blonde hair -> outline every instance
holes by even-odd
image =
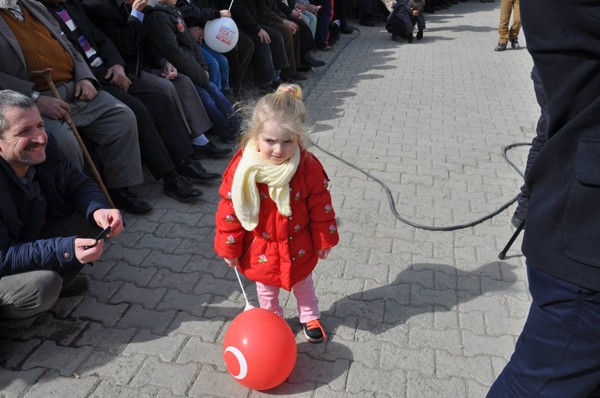
[[[301,149],[306,149],[308,142],[307,135],[309,131],[306,125],[307,115],[306,108],[302,100],[302,90],[300,86],[295,84],[281,84],[275,92],[266,95],[259,99],[254,106],[248,107],[245,111],[244,125],[243,132],[240,139],[240,147],[244,148],[250,139],[256,139],[262,131],[265,122],[272,120],[276,121],[281,127],[292,134]]]

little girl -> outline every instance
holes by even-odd
[[[241,149],[236,153],[224,174],[220,191],[221,198],[216,216],[215,251],[231,267],[238,267],[245,276],[256,282],[259,307],[270,310],[283,317],[283,311],[278,298],[280,287],[293,292],[297,301],[299,316],[307,341],[314,343],[322,342],[326,337],[320,321],[320,314],[311,274],[319,259],[324,259],[339,240],[335,218],[328,186],[329,180],[321,164],[315,156],[306,150],[306,109],[301,99],[302,92],[300,86],[283,84],[274,92],[261,98],[255,106],[240,144]]]

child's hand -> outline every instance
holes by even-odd
[[[319,259],[326,259],[328,255],[331,250],[330,248],[326,249],[320,250],[317,251],[317,255]]]
[[[419,11],[417,9],[413,9],[415,10],[412,10],[412,15],[415,17],[419,16]]]
[[[231,259],[227,258],[223,258],[226,263],[227,263],[229,267],[234,268],[238,267],[239,265],[239,259],[237,258],[233,258]]]

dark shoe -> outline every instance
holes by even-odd
[[[510,40],[510,41],[512,49],[519,49],[520,47],[518,40],[519,39],[514,39]]]
[[[77,276],[67,285],[62,287],[61,291],[59,295],[61,297],[69,297],[77,295],[80,295],[89,289],[89,282],[87,278],[83,276]]]
[[[372,27],[376,25],[376,20],[374,17],[368,16],[364,16],[366,17],[361,17],[359,20],[359,24],[364,26],[368,26]]]
[[[313,71],[313,68],[310,66],[306,65],[302,65],[302,66],[296,68],[298,72],[307,73]]]
[[[114,203],[115,207],[123,211],[134,214],[143,214],[147,213],[153,209],[152,205],[145,201],[140,198],[126,187],[124,188],[112,189],[109,193]]]
[[[407,41],[407,39],[401,36],[396,34],[392,34],[391,39],[394,41],[401,43],[403,43]]]
[[[13,351],[13,341],[8,339],[0,339],[0,363],[7,361],[10,358]]]
[[[507,44],[505,43],[503,44],[499,43],[494,49],[494,51],[499,51],[497,52],[504,51],[505,51],[507,47]]]
[[[354,32],[355,28],[349,26],[345,26],[345,27],[340,28],[340,33],[345,34],[352,34]]]
[[[285,82],[294,83],[294,82],[307,80],[308,78],[306,75],[300,72],[296,72],[298,73],[289,76],[283,77],[282,78],[283,81]]]
[[[416,37],[417,40],[419,40],[423,39],[423,30],[418,30]]]
[[[218,173],[209,172],[197,161],[190,160],[186,160],[181,163],[177,168],[177,172],[181,175],[192,181],[201,182],[206,182],[215,180],[220,178],[222,176]]]
[[[324,61],[316,59],[307,54],[306,54],[303,59],[302,62],[304,64],[311,67],[320,67],[325,65],[326,64]]]
[[[319,319],[313,320],[306,323],[302,324],[304,332],[304,335],[307,341],[311,343],[319,343],[326,339],[326,336],[322,326]]]
[[[279,85],[279,84],[272,82],[261,86],[259,91],[261,96],[271,93],[272,93],[276,91]]]
[[[408,38],[407,41],[409,44],[413,42],[414,37],[412,33],[411,33]]]
[[[163,190],[164,194],[173,198],[181,202],[188,202],[202,195],[202,191],[198,188],[185,179],[185,177],[178,175],[173,182],[165,182],[163,186]]]
[[[206,145],[201,146],[197,145],[192,145],[193,149],[197,152],[193,155],[200,155],[205,157],[217,159],[227,157],[233,150],[229,148],[224,148],[216,146],[213,142],[209,141]]]
[[[332,49],[334,48],[328,45],[324,45],[326,46],[316,46],[315,50],[313,51],[320,52],[326,52],[334,50]]]
[[[511,219],[511,223],[513,227],[518,228],[521,223],[523,222],[524,218],[520,218],[515,215],[513,215],[513,217]]]

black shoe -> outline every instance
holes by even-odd
[[[320,67],[325,65],[326,64],[324,61],[320,60],[314,58],[308,54],[306,54],[303,59],[302,62],[304,64],[311,67]]]
[[[216,146],[213,142],[209,141],[208,143],[202,146],[196,145],[192,145],[193,149],[197,152],[193,155],[201,155],[205,157],[217,159],[227,157],[233,150],[229,148],[224,148]]]
[[[417,40],[419,40],[423,39],[423,30],[418,30],[416,37]]]
[[[512,49],[519,49],[520,47],[518,40],[519,39],[514,39],[510,40],[510,41]]]
[[[414,38],[412,32],[407,39],[407,41],[409,44],[412,43]]]
[[[163,191],[166,195],[171,197],[181,202],[187,202],[196,198],[203,194],[199,188],[195,186],[185,179],[185,177],[178,175],[173,181],[169,182],[164,182],[163,187]]]
[[[324,45],[326,46],[316,46],[316,49],[315,47],[314,51],[319,52],[326,52],[334,50],[332,49],[334,48],[328,45]]]
[[[354,32],[355,28],[349,26],[345,26],[345,27],[340,28],[340,33],[345,34],[352,34]]]
[[[313,320],[302,324],[305,338],[311,343],[320,343],[326,338],[324,330],[319,319]]]
[[[111,189],[109,193],[114,203],[115,207],[123,211],[134,214],[143,214],[147,213],[153,209],[152,205],[145,201],[140,198],[126,187],[125,188]]]
[[[13,341],[8,339],[0,339],[0,363],[7,361],[10,358],[13,351]]]
[[[231,132],[227,132],[219,135],[219,140],[223,143],[227,144],[236,143],[238,139],[238,137],[236,133]]]
[[[392,34],[391,39],[394,41],[398,42],[403,43],[407,41],[407,39],[401,36],[396,34]]]
[[[360,17],[359,22],[360,25],[373,27],[374,26],[375,26],[377,22],[375,18],[371,16],[363,16],[365,17]]]
[[[261,96],[271,93],[275,92],[279,86],[280,85],[280,82],[278,82],[279,84],[275,83],[276,82],[271,82],[260,87],[259,91]]]
[[[307,73],[313,71],[313,70],[312,66],[304,65],[301,66],[296,68],[298,72]]]
[[[220,178],[222,176],[218,173],[209,172],[197,161],[190,160],[186,160],[181,163],[177,168],[177,172],[181,175],[192,181],[201,182],[206,182],[215,180]]]
[[[494,51],[499,51],[497,52],[504,51],[505,51],[507,47],[507,44],[505,43],[503,44],[499,43],[494,49]]]
[[[89,289],[89,282],[87,278],[83,276],[76,276],[70,283],[65,286],[63,286],[59,295],[61,297],[69,297],[77,295],[80,295]]]

